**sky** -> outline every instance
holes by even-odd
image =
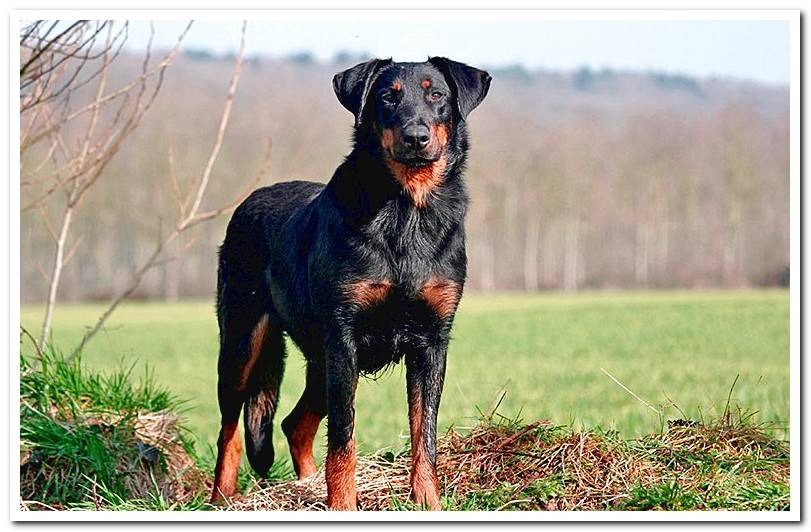
[[[480,67],[493,67],[520,64],[530,68],[572,70],[583,66],[644,71],[654,70],[702,77],[717,76],[754,80],[774,84],[788,84],[790,77],[790,39],[788,21],[773,20],[620,20],[615,17],[605,20],[519,20],[500,17],[472,18],[462,21],[431,20],[424,16],[407,16],[407,20],[361,20],[333,19],[324,14],[309,19],[248,21],[245,52],[249,55],[286,55],[307,51],[320,60],[328,60],[341,50],[400,60],[424,61],[428,55],[442,55]],[[195,22],[183,45],[185,49],[206,49],[215,53],[234,52],[238,47],[241,22],[233,20]],[[155,20],[155,44],[162,47],[172,46],[187,21]],[[138,50],[145,46],[149,33],[149,21],[132,21],[127,47]]]

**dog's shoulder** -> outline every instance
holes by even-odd
[[[232,220],[251,222],[262,219],[286,218],[295,209],[312,201],[323,189],[324,185],[316,182],[302,181],[288,181],[260,188],[251,193],[236,210]]]

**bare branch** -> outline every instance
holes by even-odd
[[[164,264],[173,258],[163,258],[163,252],[173,244],[181,234],[197,224],[214,218],[235,208],[244,198],[222,208],[198,214],[199,209],[210,181],[211,174],[221,149],[226,129],[229,121],[235,93],[238,85],[244,55],[246,23],[243,23],[239,50],[235,62],[234,70],[229,84],[225,102],[216,138],[200,178],[189,197],[194,197],[194,201],[188,211],[184,213],[186,202],[181,202],[181,217],[174,229],[166,238],[159,238],[155,248],[152,253],[134,274],[126,288],[112,300],[109,306],[101,315],[95,324],[84,336],[79,344],[74,350],[71,356],[76,356],[98,332],[118,306],[138,288],[147,272],[159,265]],[[270,142],[267,156],[255,181],[261,179],[269,165]],[[173,173],[173,157],[170,150],[170,174]]]
[[[136,80],[110,95],[107,91],[108,72],[111,64],[118,54],[127,25],[115,34],[111,20],[99,23],[91,31],[87,21],[78,21],[49,41],[50,32],[54,31],[55,23],[43,33],[44,24],[35,24],[22,31],[22,48],[32,50],[21,70],[21,116],[26,110],[37,109],[29,117],[21,141],[20,154],[46,137],[51,141],[44,159],[26,174],[29,185],[37,182],[36,177],[50,159],[54,169],[49,171],[50,186],[23,207],[22,211],[38,208],[45,224],[55,243],[54,257],[48,281],[48,292],[39,346],[43,346],[48,341],[56,298],[63,269],[74,256],[82,241],[81,235],[68,250],[66,244],[79,205],[89,190],[102,176],[107,165],[118,152],[124,141],[137,127],[154,102],[162,86],[164,72],[173,62],[190,27],[190,22],[179,37],[175,47],[150,71],[151,42],[144,59],[141,73]],[[60,226],[56,229],[50,221],[43,203],[59,188],[65,192],[65,202]],[[93,101],[76,112],[70,110],[70,98],[76,89],[92,80],[97,80]],[[68,145],[63,138],[63,127],[85,112],[90,112],[77,145]],[[89,77],[79,80],[80,73],[88,64],[100,59],[98,66]],[[107,33],[99,52],[94,48],[105,28]],[[118,103],[111,116],[104,112],[107,103]],[[51,104],[48,100],[57,98],[58,102]],[[157,78],[150,88],[148,81]]]
[[[38,366],[41,362],[43,357],[43,353],[40,347],[35,339],[31,333],[24,327],[20,325],[21,334],[26,337],[30,340],[35,350],[35,360],[33,365],[34,367]]]
[[[199,208],[206,190],[213,167],[218,157],[223,141],[227,125],[229,120],[237,85],[240,77],[244,53],[246,23],[243,22],[241,33],[240,47],[238,51],[234,69],[229,85],[226,101],[221,118],[215,143],[212,149],[205,167],[193,202],[186,219],[190,222],[195,217],[196,213]],[[186,223],[185,219],[180,225],[181,230]]]
[[[50,48],[60,43],[60,39],[71,32],[75,29],[80,27],[87,21],[79,21],[74,23],[53,39],[48,39],[46,38],[58,22],[57,20],[45,34],[45,45],[42,49],[38,49],[32,56],[20,69],[20,76],[22,77],[39,58]]]
[[[61,274],[64,266],[64,248],[68,233],[72,222],[75,209],[73,205],[68,205],[65,210],[62,219],[61,228],[56,240],[56,246],[52,272],[50,276],[50,280],[46,302],[46,307],[39,344],[40,348],[44,347],[49,337],[56,297],[57,292],[61,278]]]
[[[45,223],[48,232],[55,242],[58,240],[58,235],[57,237],[56,231],[44,206],[40,206],[39,208],[42,218]]]
[[[50,278],[48,274],[43,267],[38,261],[34,261],[34,263],[38,271],[42,277],[45,284],[49,283],[50,282]]]
[[[177,204],[181,219],[185,216],[185,204],[181,197],[181,193],[179,183],[177,177],[176,164],[175,162],[173,145],[170,143],[168,150],[168,155],[167,157],[168,161],[170,178],[172,186],[172,191]]]
[[[268,140],[266,154],[258,172],[254,179],[250,182],[241,195],[240,195],[232,202],[226,206],[196,215],[193,220],[189,221],[188,228],[197,224],[231,212],[237,208],[255,189],[257,184],[265,178],[270,168],[272,142]]]
[[[78,248],[84,237],[84,235],[80,235],[76,241],[65,255],[63,260],[64,266],[68,264]]]

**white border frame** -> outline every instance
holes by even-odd
[[[717,511],[671,512],[590,511],[578,512],[496,512],[482,511],[460,512],[227,512],[223,511],[153,512],[98,512],[90,511],[34,512],[20,510],[19,461],[19,344],[18,334],[20,323],[20,188],[19,121],[18,79],[19,75],[18,31],[21,20],[35,18],[67,18],[153,20],[185,19],[212,20],[332,20],[350,22],[362,18],[366,20],[424,20],[426,9],[403,10],[337,9],[314,10],[300,9],[263,10],[114,10],[106,9],[52,10],[12,10],[9,23],[9,119],[10,188],[9,193],[9,239],[11,260],[9,270],[9,341],[10,365],[9,408],[11,412],[9,453],[10,517],[13,521],[204,521],[397,521],[768,521],[799,521],[801,516],[800,469],[800,440],[801,274],[800,93],[801,89],[800,10],[671,10],[534,10],[526,9],[504,10],[430,10],[431,20],[460,22],[485,18],[489,21],[530,20],[773,20],[789,22],[790,31],[790,269],[793,277],[790,288],[790,486],[791,510],[784,512],[731,512]]]

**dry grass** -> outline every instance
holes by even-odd
[[[163,459],[165,467],[157,471],[151,471],[149,478],[135,477],[131,489],[132,493],[141,493],[144,498],[157,486],[163,497],[181,503],[189,501],[202,489],[206,486],[206,475],[197,468],[195,461],[188,453],[179,440],[178,416],[173,414],[156,413],[140,414],[135,421],[135,433],[143,445],[158,449]],[[151,480],[153,485],[144,492],[144,485]],[[146,468],[139,468],[142,472]]]
[[[438,470],[444,490],[443,504],[447,509],[526,510],[687,509],[788,509],[788,450],[785,444],[771,438],[760,429],[727,419],[708,425],[688,421],[672,423],[664,433],[630,441],[619,440],[615,435],[573,431],[542,421],[524,426],[511,422],[497,424],[485,423],[464,434],[452,430],[438,442]],[[364,510],[415,509],[408,501],[408,452],[397,454],[381,453],[359,459],[357,475],[360,508]],[[322,470],[310,479],[253,486],[248,493],[229,502],[226,510],[325,510],[326,487]],[[764,491],[763,486],[777,488]]]
[[[670,509],[788,509],[788,446],[755,427],[728,417],[710,425],[691,421],[671,422],[664,432],[628,442],[611,433],[575,432],[543,420],[525,426],[515,422],[485,422],[464,433],[452,430],[437,442],[438,471],[443,488],[443,507],[452,510],[553,510]],[[151,509],[149,500],[171,501],[160,505],[180,509],[191,502],[195,509],[214,509],[200,500],[210,491],[211,479],[199,469],[178,438],[177,415],[165,413],[142,414],[131,420],[113,415],[82,419],[82,427],[97,426],[104,432],[132,429],[127,438],[138,452],[123,454],[115,468],[126,475],[125,485],[129,500],[112,498],[93,482],[88,501],[78,507],[89,509]],[[360,510],[392,510],[419,509],[409,502],[409,453],[405,450],[397,454],[384,452],[358,458],[357,478]],[[303,481],[254,482],[245,492],[217,510],[244,511],[325,510],[326,487],[322,468],[316,475]],[[60,463],[38,464],[29,450],[23,458],[23,493],[34,493],[44,471],[54,479],[69,473],[60,470]],[[25,501],[23,509],[63,509],[63,505]]]

